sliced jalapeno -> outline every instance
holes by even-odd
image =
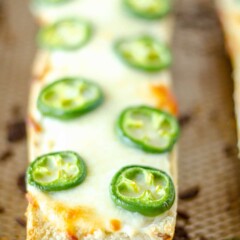
[[[40,112],[44,115],[64,120],[65,119],[69,119],[77,117],[96,108],[102,103],[103,99],[103,94],[100,88],[96,84],[84,79],[78,78],[65,78],[54,82],[48,85],[41,91],[37,101],[37,106]]]
[[[171,62],[171,54],[169,48],[163,43],[149,36],[140,36],[135,38],[119,40],[115,45],[116,52],[121,58],[125,62],[129,65],[136,68],[144,71],[153,72],[159,71],[164,69],[170,66]]]
[[[66,18],[49,25],[46,26],[41,29],[40,30],[38,34],[38,41],[39,45],[45,48],[51,49],[72,50],[78,49],[88,42],[91,36],[91,27],[89,23],[83,20],[75,18]]]
[[[80,156],[77,153],[69,151],[65,151],[61,152],[57,152],[44,155],[39,157],[34,161],[30,165],[27,171],[27,179],[29,184],[34,186],[38,188],[43,191],[59,191],[68,189],[76,186],[83,182],[86,176],[86,167],[84,162]]]
[[[148,216],[155,216],[163,213],[170,209],[174,202],[175,198],[175,190],[174,185],[170,177],[164,172],[154,168],[135,165],[137,166],[128,166],[123,168],[119,171],[116,174],[113,178],[110,187],[110,192],[112,199],[116,205],[133,212],[137,212],[143,215]]]
[[[161,18],[170,12],[171,8],[171,0],[124,0],[124,4],[128,11],[138,17],[146,19],[157,19]]]
[[[134,146],[143,150],[147,152],[156,153],[161,153],[165,152],[170,151],[177,140],[179,133],[179,126],[177,120],[173,116],[166,112],[153,108],[145,106],[137,106],[128,108],[122,112],[117,122],[117,130],[118,134],[122,140],[126,143]]]

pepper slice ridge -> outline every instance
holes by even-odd
[[[163,70],[167,68],[171,65],[172,59],[170,50],[166,44],[148,35],[144,35],[135,37],[131,38],[121,39],[115,43],[114,48],[117,54],[120,58],[124,62],[130,66],[139,70],[147,72],[158,72]]]
[[[59,191],[68,189],[76,186],[83,182],[85,178],[87,173],[87,169],[85,164],[82,158],[76,153],[72,151],[64,151],[60,152],[55,152],[43,155],[37,158],[32,162],[28,168],[27,173],[27,181],[30,185],[34,186],[43,191],[49,192],[50,191]]]
[[[162,18],[168,14],[170,12],[171,8],[171,0],[124,0],[123,3],[127,11],[129,11],[129,12],[137,17],[149,20],[156,20]]]
[[[179,136],[180,131],[178,122],[175,117],[170,114],[166,112],[152,107],[146,106],[137,106],[133,107],[130,107],[124,110],[120,115],[117,121],[116,128],[117,134],[122,141],[128,145],[136,147],[146,152],[153,153],[162,153],[170,151],[173,147],[177,140]]]
[[[151,167],[134,165],[124,167],[117,172],[112,179],[110,186],[110,194],[113,201],[116,205],[122,208],[132,212],[137,212],[145,216],[149,216],[151,217],[159,215],[165,212],[171,208],[175,200],[175,188],[172,180],[170,176],[165,172]]]
[[[85,45],[90,39],[92,34],[92,28],[90,23],[85,20],[76,17],[76,18],[72,17],[68,17],[55,22],[51,24],[45,26],[40,29],[37,36],[38,43],[41,47],[46,48],[50,50],[64,50],[69,51],[78,49]]]
[[[37,100],[37,107],[40,112],[44,115],[62,120],[66,120],[75,118],[80,116],[98,107],[103,101],[104,97],[101,89],[97,84],[85,79],[76,77],[67,77],[62,79],[55,81],[51,83],[42,89]]]

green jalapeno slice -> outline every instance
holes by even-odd
[[[163,17],[170,12],[171,8],[171,0],[123,0],[124,5],[128,11],[138,17],[150,20],[153,20],[158,19]]]
[[[73,50],[77,49],[81,47],[87,43],[91,36],[91,31],[92,33],[91,27],[89,23],[81,19],[73,18],[67,18],[58,21],[52,24],[42,27],[39,32],[38,35],[38,44],[44,48],[55,50],[53,49],[64,50]]]
[[[80,156],[76,153],[71,151],[65,151],[61,152],[56,152],[44,155],[39,157],[29,165],[27,172],[27,180],[29,184],[38,188],[43,191],[59,191],[68,189],[76,186],[83,182],[86,176],[87,171],[86,166],[84,162]]]
[[[124,62],[133,67],[144,71],[151,72],[155,72],[160,71],[170,66],[172,60],[170,51],[168,47],[163,43],[153,38],[154,37],[144,35],[144,36],[137,37],[128,39],[119,40],[115,45],[115,49],[117,53]]]
[[[128,108],[122,112],[117,122],[117,132],[121,140],[126,143],[134,146],[143,150],[147,152],[156,153],[161,153],[165,152],[170,151],[177,140],[179,135],[179,126],[176,118],[168,113],[158,109],[146,106],[137,106]]]
[[[112,180],[110,187],[110,191],[111,197],[113,201],[116,205],[121,207],[129,211],[136,212],[146,216],[156,216],[165,212],[171,208],[174,202],[175,198],[175,190],[174,185],[170,177],[163,171],[151,167],[132,165],[134,166],[126,166],[116,173]]]
[[[65,78],[54,82],[48,85],[41,91],[37,101],[37,106],[40,112],[44,115],[64,120],[65,119],[70,119],[78,117],[83,114],[92,110],[99,106],[103,101],[103,94],[100,88],[96,84],[84,79],[78,78]]]

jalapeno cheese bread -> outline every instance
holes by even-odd
[[[29,103],[28,124],[28,137],[30,162],[26,176],[28,192],[27,197],[29,203],[27,213],[27,240],[47,239],[58,240],[147,239],[172,239],[174,234],[177,201],[176,168],[176,145],[179,135],[179,126],[177,120],[177,106],[171,91],[171,78],[169,69],[172,59],[169,43],[171,38],[172,24],[170,13],[172,2],[168,0],[106,0],[102,1],[90,0],[37,0],[32,3],[32,10],[39,22],[40,28],[37,38],[39,49],[35,62]]]
[[[234,89],[235,87],[234,94],[235,109],[238,131],[238,139],[240,138],[240,70],[239,72],[240,66],[240,27],[239,23],[240,15],[240,0],[215,0],[216,5],[218,13],[225,35],[226,44],[226,48],[230,56],[232,63],[233,67]],[[238,145],[240,150],[240,141],[238,140]]]

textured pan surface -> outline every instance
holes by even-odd
[[[240,235],[240,192],[240,166],[235,148],[236,142],[236,135],[232,95],[233,88],[230,73],[230,65],[224,52],[223,42],[219,24],[209,1],[199,0],[179,0],[176,11],[177,19],[174,47],[175,56],[174,75],[174,85],[180,103],[182,116],[186,119],[191,116],[189,122],[183,126],[180,147],[179,174],[180,193],[193,186],[199,186],[200,192],[196,198],[186,201],[180,200],[179,208],[187,213],[190,217],[189,223],[185,224],[185,228],[191,238],[197,240],[203,235],[208,239],[220,240],[230,236]],[[1,124],[0,131],[0,156],[8,148],[12,149],[14,155],[0,162],[0,207],[4,208],[6,212],[0,213],[0,239],[24,239],[24,229],[22,220],[26,205],[24,195],[17,186],[18,176],[25,170],[27,160],[26,145],[24,140],[9,144],[6,137],[7,131],[6,124],[23,118],[26,108],[31,66],[34,54],[34,41],[35,31],[32,18],[28,11],[26,1],[2,0],[0,6],[0,51],[1,55],[0,74],[0,101],[1,111],[0,120]],[[19,115],[14,106],[21,106]],[[179,225],[183,225],[183,221],[179,221]]]

